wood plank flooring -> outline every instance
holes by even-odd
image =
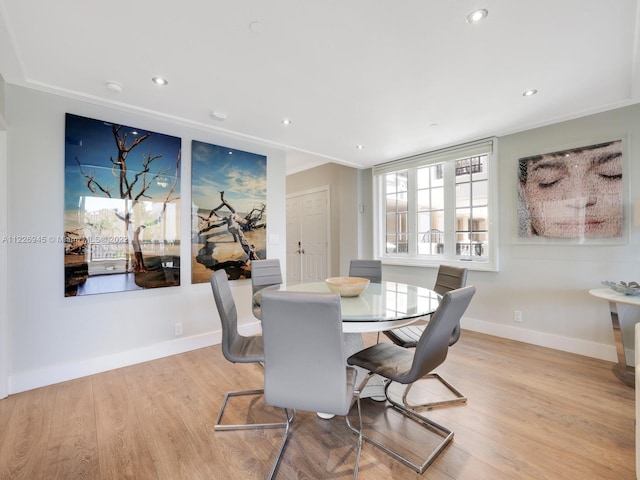
[[[219,345],[9,396],[0,402],[0,480],[68,479],[202,479],[241,480],[266,478],[280,442],[282,429],[214,432],[212,427],[225,392],[262,387],[261,366],[226,362]],[[622,384],[611,372],[611,363],[466,331],[437,371],[469,397],[466,405],[434,409],[423,414],[455,432],[454,440],[422,476],[365,441],[360,466],[359,479],[508,480],[518,479],[635,480],[634,390]],[[312,413],[298,412],[292,436],[279,470],[278,479],[350,479],[355,458],[355,435],[348,430],[342,417],[324,421]],[[390,436],[413,452],[429,446],[430,437],[380,403],[364,399],[366,427],[386,422]],[[261,397],[233,398],[224,421],[280,421],[279,411],[263,405]],[[411,395],[413,401],[443,394],[431,380],[422,380]],[[365,344],[374,343],[376,335],[365,336]]]

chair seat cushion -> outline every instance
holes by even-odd
[[[396,382],[405,384],[411,382],[407,378],[411,369],[414,357],[414,351],[389,343],[379,343],[351,355],[347,360],[347,364],[358,366]]]
[[[425,325],[410,325],[408,326],[394,329],[382,332],[394,343],[405,348],[415,348],[425,328]]]
[[[247,363],[264,362],[264,355],[263,336],[240,337],[239,335],[228,348],[228,350],[225,354],[227,359],[235,363]],[[225,349],[225,345],[223,343],[223,349]]]

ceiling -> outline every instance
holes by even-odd
[[[206,129],[230,132],[257,142],[287,148],[287,174],[330,161],[360,168],[493,135],[502,135],[640,102],[640,45],[638,0],[401,0],[235,0],[134,0],[89,1],[85,0],[0,0],[0,72],[6,82],[152,115]],[[488,17],[479,24],[466,23],[467,14],[478,8],[488,9]],[[159,75],[169,80],[162,88],[150,80]],[[108,80],[123,85],[120,93],[106,87]],[[538,94],[525,98],[523,91],[537,88]]]

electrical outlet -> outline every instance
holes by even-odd
[[[174,324],[174,335],[177,337],[182,335],[183,333],[183,328],[182,323],[178,323]]]
[[[522,323],[522,312],[519,310],[514,310],[513,319],[514,322],[518,323]]]

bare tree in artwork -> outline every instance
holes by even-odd
[[[248,242],[243,232],[265,227],[261,223],[266,207],[265,203],[255,207],[243,217],[238,214],[235,208],[224,198],[224,191],[220,191],[221,204],[211,210],[207,216],[198,215],[198,229],[197,233],[199,241],[203,246],[195,260],[211,269],[224,268],[234,268],[241,269],[253,260],[260,260],[256,251],[255,246]],[[239,242],[246,256],[247,261],[228,261],[218,264],[212,255],[216,243],[208,240],[218,235],[211,232],[225,224],[228,232],[231,236],[235,244]],[[225,206],[229,213],[221,216],[220,211]]]
[[[94,195],[109,198],[119,198],[125,200],[123,212],[115,211],[115,216],[123,222],[124,230],[128,234],[133,252],[132,263],[127,255],[126,271],[141,272],[146,272],[140,238],[143,230],[161,222],[165,214],[167,205],[180,197],[174,196],[179,176],[180,152],[176,155],[175,166],[175,172],[169,173],[170,167],[159,169],[153,173],[154,162],[162,157],[162,155],[153,155],[150,148],[142,156],[142,160],[139,170],[128,164],[129,154],[151,137],[152,133],[148,132],[138,136],[129,142],[127,132],[122,130],[122,125],[112,125],[113,136],[118,152],[116,158],[110,157],[111,173],[116,180],[117,193],[113,186],[97,180],[96,175],[92,172],[85,171],[79,159],[75,157],[86,186]],[[173,180],[163,200],[161,211],[156,217],[150,220],[144,220],[145,217],[140,210],[142,201],[151,199],[149,190],[154,183],[165,181],[168,176],[173,176]]]

